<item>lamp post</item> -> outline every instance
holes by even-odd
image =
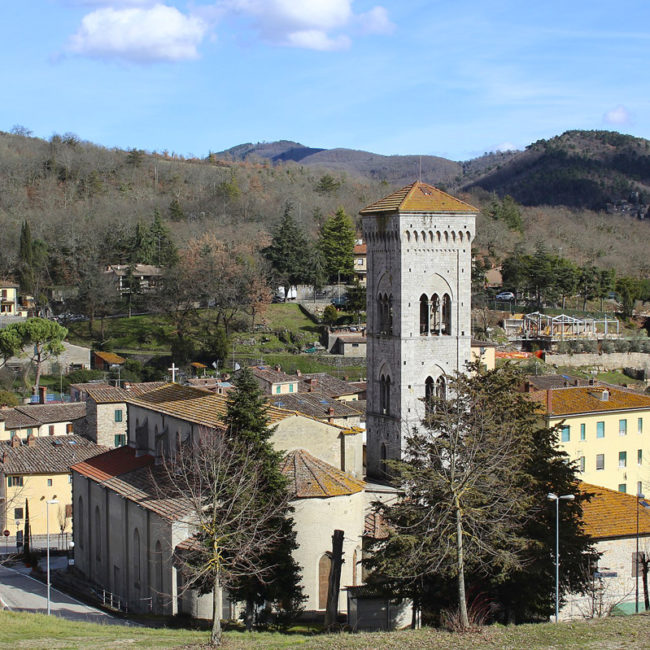
[[[58,504],[58,500],[52,499],[50,500],[46,500],[46,522],[47,544],[47,615],[49,616],[51,612],[51,602],[50,595],[51,591],[50,568],[50,548],[49,525],[49,506]]]
[[[639,501],[644,498],[644,494],[640,493],[636,497],[636,542],[635,565],[635,613],[639,613],[639,587],[638,583],[639,575]]]
[[[556,493],[550,493],[546,496],[548,500],[555,501],[556,509],[556,550],[555,573],[556,592],[555,601],[555,622],[558,623],[559,611],[559,500],[575,500],[575,495],[571,494],[558,496]]]

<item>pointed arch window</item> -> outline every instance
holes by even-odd
[[[427,335],[430,331],[431,324],[430,319],[431,311],[430,302],[426,294],[422,294],[420,298],[420,335]]]
[[[430,332],[435,335],[440,335],[441,311],[441,302],[438,294],[432,294],[430,302]]]
[[[434,386],[434,380],[430,375],[425,381],[425,412],[428,416],[433,410]]]
[[[435,392],[436,398],[440,400],[447,400],[447,385],[446,380],[444,376],[440,376],[436,381],[436,385]]]
[[[390,415],[390,393],[391,381],[390,376],[382,374],[380,378],[380,390],[379,394],[380,400],[380,410],[381,414],[386,415]]]

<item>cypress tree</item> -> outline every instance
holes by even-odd
[[[274,449],[271,442],[273,430],[270,426],[267,403],[259,386],[250,370],[244,368],[233,381],[235,388],[228,395],[227,413],[224,419],[230,435],[245,441],[246,447],[262,459],[257,471],[263,478],[265,498],[272,501],[279,495],[283,495],[288,487],[287,480],[280,470],[282,454]],[[269,524],[270,529],[282,531],[281,541],[268,554],[264,563],[273,567],[272,572],[262,581],[257,577],[243,578],[231,591],[231,595],[235,600],[246,601],[246,624],[248,629],[252,628],[254,607],[266,602],[272,605],[286,622],[300,611],[304,598],[302,594],[300,568],[293,558],[292,553],[297,547],[291,506],[278,510],[277,515]]]
[[[320,232],[319,247],[324,261],[326,273],[331,281],[336,281],[339,273],[342,277],[350,277],[354,271],[354,251],[355,233],[352,219],[345,212],[343,208],[339,208],[323,225]]]

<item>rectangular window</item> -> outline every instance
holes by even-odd
[[[581,456],[579,459],[579,470],[582,474],[583,473],[585,472],[586,462],[585,456]]]
[[[639,417],[637,423],[637,429],[639,434],[642,434],[643,432],[643,418]]]
[[[627,419],[620,419],[619,422],[619,435],[623,436],[627,434]]]
[[[626,484],[624,483],[618,485],[618,491],[624,493],[626,493]]]
[[[599,421],[601,422],[597,422],[597,438],[604,438],[605,436],[605,422],[603,421]]]
[[[66,504],[65,507],[65,518],[72,518],[72,514],[73,514],[72,510],[73,508],[72,504]]]
[[[121,409],[116,409],[114,415],[116,424],[117,423],[119,423],[123,421],[123,413]]]
[[[22,507],[20,507],[14,509],[14,520],[22,520],[24,512]]]
[[[66,433],[70,434],[73,433],[73,424],[71,423],[67,423],[66,426]]]
[[[48,487],[52,487],[52,479],[47,479],[47,485]]]
[[[604,470],[604,465],[605,463],[604,458],[604,454],[597,454],[596,459],[596,469],[599,470]]]
[[[32,435],[33,431],[33,429],[32,428],[28,428],[27,431],[27,436]]]
[[[281,392],[281,386],[277,386],[276,389],[276,394],[280,394]]]
[[[637,463],[638,465],[642,465],[643,460],[643,456],[642,449],[638,449],[637,452]]]
[[[620,452],[619,453],[618,459],[619,468],[625,468],[627,463],[627,453],[624,451]]]
[[[55,428],[54,425],[49,425],[48,432],[50,436],[53,436],[55,432]]]
[[[570,426],[568,425],[564,425],[562,426],[561,435],[561,441],[564,442],[569,442],[570,440]]]
[[[292,385],[294,384],[289,384],[289,393],[293,393],[294,386]]]
[[[126,434],[116,434],[114,437],[114,446],[116,447],[120,447],[125,445],[126,443]]]
[[[21,476],[8,476],[7,481],[8,479],[8,487],[23,487],[23,477]]]
[[[582,423],[580,426],[580,440],[584,441],[586,438],[586,424]]]

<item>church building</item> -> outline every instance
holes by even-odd
[[[475,219],[478,209],[428,184],[415,182],[362,209],[364,239],[367,243],[367,401],[367,475],[379,479],[386,476],[386,459],[400,459],[408,432],[421,423],[425,411],[426,398],[436,393],[445,395],[448,379],[458,371],[462,372],[471,355],[471,245],[475,235]]]

